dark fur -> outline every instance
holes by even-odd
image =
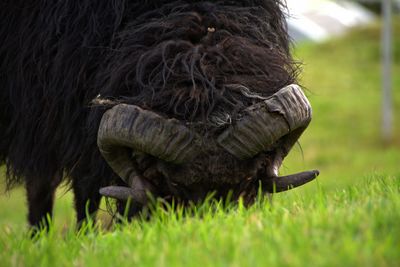
[[[98,192],[99,187],[113,183],[118,180],[99,154],[96,144],[97,127],[106,107],[90,107],[91,100],[100,94],[104,98],[135,104],[181,120],[201,122],[207,126],[211,115],[220,112],[234,114],[253,102],[238,91],[238,85],[244,85],[260,95],[268,96],[296,80],[296,65],[291,61],[288,38],[281,9],[282,5],[278,0],[216,1],[174,1],[150,0],[146,1],[112,0],[105,1],[91,0],[38,1],[4,0],[0,4],[0,128],[0,160],[7,164],[7,182],[8,187],[25,181],[28,194],[30,224],[37,224],[42,216],[52,210],[52,197],[54,190],[65,176],[71,178],[79,221],[85,217],[85,202],[90,199],[89,212],[96,212],[100,198]]]

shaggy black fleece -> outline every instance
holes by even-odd
[[[47,212],[51,212],[53,192],[63,177],[70,177],[75,195],[78,220],[85,218],[85,202],[90,199],[89,212],[94,212],[98,207],[100,187],[118,180],[102,158],[96,146],[97,129],[102,115],[109,106],[91,106],[91,101],[98,96],[115,101],[134,104],[181,120],[199,122],[206,127],[213,127],[211,118],[216,114],[227,113],[234,117],[236,113],[255,101],[248,94],[268,96],[285,86],[295,82],[297,66],[292,60],[289,50],[289,42],[282,9],[284,5],[279,0],[201,1],[180,1],[154,0],[140,1],[118,0],[64,0],[60,1],[40,0],[2,0],[0,7],[0,161],[7,163],[8,187],[22,182],[26,183],[30,213],[29,220],[33,225]]]

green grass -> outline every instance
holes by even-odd
[[[380,98],[379,24],[367,28],[355,30],[347,36],[318,45],[305,43],[295,50],[296,57],[305,62],[301,83],[308,91],[308,95],[314,109],[314,121],[301,139],[301,147],[296,147],[285,162],[281,172],[286,173],[316,168],[322,170],[319,179],[297,190],[275,195],[272,203],[262,197],[249,209],[217,203],[208,203],[185,212],[193,214],[187,217],[182,210],[174,211],[155,208],[154,215],[150,221],[137,220],[125,226],[113,226],[113,231],[89,228],[85,233],[75,234],[71,194],[60,188],[57,198],[53,226],[49,234],[42,233],[40,238],[30,240],[27,233],[24,189],[18,188],[7,194],[0,194],[0,267],[17,266],[244,266],[400,266],[400,124],[400,75],[394,75],[395,119],[395,135],[390,144],[382,143],[380,136]],[[400,73],[400,23],[395,28],[395,59],[394,74]],[[101,211],[99,216],[103,225],[107,224],[107,212]]]
[[[332,193],[324,193],[321,188],[314,194],[305,195],[297,193],[277,196],[272,203],[264,199],[251,208],[247,209],[240,205],[235,207],[225,207],[220,203],[209,203],[197,208],[192,216],[184,216],[181,211],[164,211],[160,209],[155,211],[156,215],[151,221],[137,221],[109,232],[89,230],[86,234],[77,235],[71,230],[63,231],[57,226],[47,235],[43,235],[40,239],[31,240],[19,229],[4,226],[0,241],[0,249],[1,265],[8,266],[183,266],[379,266],[398,266],[400,262],[400,212],[400,182],[399,178],[372,176],[369,180],[358,185]]]

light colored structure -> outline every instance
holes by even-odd
[[[287,19],[289,28],[289,32],[292,38],[296,42],[306,40],[318,42],[322,41],[332,36],[340,35],[352,27],[368,23],[375,19],[375,15],[367,9],[356,3],[343,0],[338,1],[322,0],[287,0],[288,9],[289,13]]]

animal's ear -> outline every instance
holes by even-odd
[[[98,146],[102,155],[110,166],[123,180],[127,181],[135,171],[135,167],[132,158],[132,152],[141,152],[174,164],[180,164],[190,159],[196,155],[198,150],[197,145],[197,135],[176,119],[167,119],[151,111],[144,110],[136,106],[132,105],[120,104],[107,111],[103,116],[99,127],[98,136]]]

